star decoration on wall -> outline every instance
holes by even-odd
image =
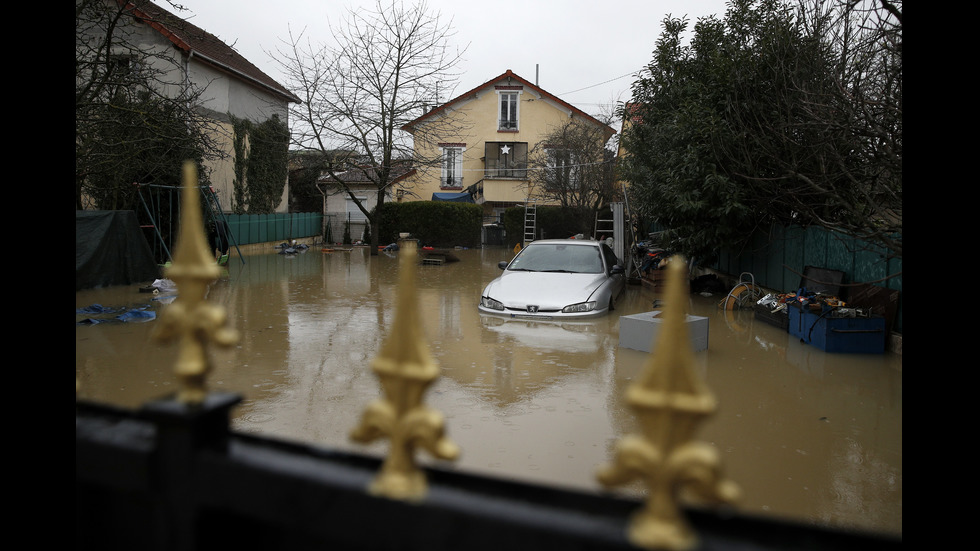
[[[505,154],[503,155],[509,154],[510,150],[509,146],[505,145],[501,147],[501,154]]]

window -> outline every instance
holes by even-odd
[[[606,263],[605,267],[607,272],[611,271],[612,267],[617,265],[621,265],[621,263],[613,250],[605,243],[601,243],[600,247],[602,254],[605,259]],[[611,235],[607,235],[608,239],[612,237]]]
[[[575,155],[568,150],[552,148],[546,150],[548,167],[545,180],[546,188],[550,190],[567,190],[577,188],[579,181],[579,168],[575,160]]]
[[[113,55],[109,56],[106,63],[107,77],[106,85],[117,89],[122,88],[126,89],[127,94],[144,89],[147,84],[146,80],[146,75],[142,74],[144,70],[140,63],[140,59],[133,55],[123,54]],[[115,93],[110,87],[106,93],[110,95]]]
[[[506,211],[506,208],[500,207],[494,207],[492,210],[492,216],[490,221],[488,222],[503,225],[504,215]]]
[[[490,178],[526,178],[528,144],[521,142],[486,142],[485,157],[485,177]]]
[[[459,146],[441,146],[442,152],[441,175],[440,188],[462,189],[463,185],[463,177],[462,164],[464,147]]]
[[[346,201],[346,208],[348,219],[352,222],[363,222],[367,220],[367,218],[357,205],[354,200],[347,196]],[[367,200],[367,196],[358,196],[357,199],[361,204],[365,204]]]
[[[109,56],[108,61],[108,65],[113,74],[121,78],[131,76],[137,73],[138,64],[134,56],[125,54],[114,54]]]
[[[519,101],[520,91],[498,91],[499,101],[499,107],[498,130],[507,130],[514,131],[518,130]]]

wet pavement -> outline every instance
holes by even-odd
[[[703,424],[696,438],[718,448],[726,474],[743,488],[743,512],[900,534],[902,530],[902,356],[894,354],[828,354],[755,317],[751,311],[727,312],[717,307],[724,295],[690,295],[690,315],[709,317],[709,347],[695,354],[698,370],[719,402],[718,412]],[[463,449],[454,463],[423,461],[444,468],[600,492],[595,470],[612,459],[612,448],[620,437],[637,429],[623,395],[650,355],[619,345],[620,316],[650,311],[658,295],[647,286],[629,285],[613,314],[590,322],[550,323],[514,321],[479,315],[477,305],[482,287],[500,272],[497,262],[512,257],[507,249],[454,250],[460,262],[417,267],[418,303],[424,333],[443,374],[426,393],[427,404],[445,413],[448,436]],[[242,340],[233,349],[212,351],[214,369],[208,381],[212,389],[240,393],[244,398],[233,419],[234,429],[333,448],[382,456],[385,442],[363,447],[348,438],[365,406],[381,393],[369,365],[393,322],[398,262],[394,255],[370,256],[364,248],[326,253],[314,249],[298,255],[261,254],[231,259],[226,272],[211,288],[208,300],[225,307]],[[175,391],[175,346],[157,344],[149,337],[156,320],[78,324],[87,316],[76,314],[76,396],[132,408]],[[136,285],[76,292],[76,309],[98,304],[123,311],[161,312],[171,297],[141,293]],[[635,494],[639,487],[614,490]]]

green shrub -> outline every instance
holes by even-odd
[[[540,206],[536,208],[535,224],[536,230],[534,239],[564,239],[580,233],[588,237],[593,237],[595,225],[595,210],[588,208],[581,209],[565,208],[554,206]],[[504,214],[503,219],[507,237],[507,245],[511,247],[523,242],[525,227],[525,208],[521,206],[508,208]]]
[[[385,203],[380,210],[378,244],[397,242],[399,233],[408,232],[424,246],[446,248],[458,246],[465,247],[479,247],[481,243],[482,207],[471,203],[417,201],[400,203]]]

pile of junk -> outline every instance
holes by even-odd
[[[750,273],[741,274],[737,283],[718,305],[725,310],[752,309],[757,319],[786,331],[801,342],[815,346],[826,352],[855,353],[883,353],[897,310],[899,292],[867,284],[843,285],[844,272],[807,265],[797,290],[785,293],[769,292],[764,294]]]
[[[632,264],[637,267],[638,277],[630,283],[640,283],[656,287],[662,287],[665,282],[665,269],[674,256],[673,252],[661,244],[661,238],[662,232],[657,232],[649,235],[647,240],[637,242],[631,248],[629,253],[632,257]]]
[[[832,311],[834,317],[868,317],[873,314],[870,309],[854,308],[847,307],[847,303],[839,297],[809,290],[801,287],[797,292],[787,293],[769,293],[754,303],[764,311],[768,310],[769,314],[775,314],[785,310],[789,306],[794,306],[798,308],[820,313]]]

